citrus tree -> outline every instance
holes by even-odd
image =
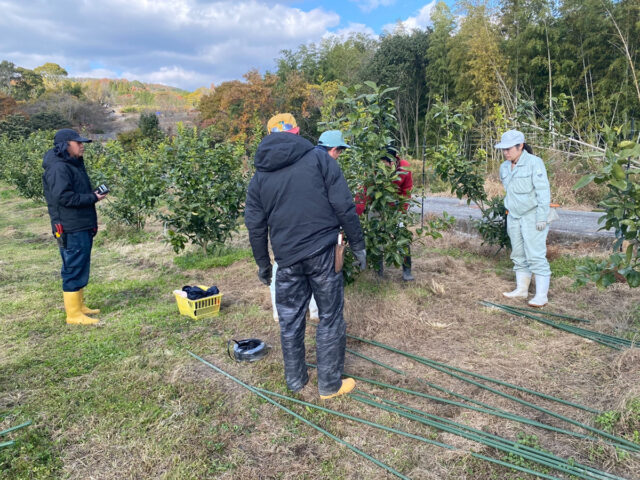
[[[106,184],[110,190],[110,194],[101,205],[101,211],[111,222],[139,230],[143,229],[148,219],[156,213],[159,200],[166,189],[166,177],[163,173],[163,166],[159,160],[158,148],[152,141],[144,141],[130,149],[126,149],[119,141],[111,141],[103,145],[98,143],[90,144],[85,154],[85,158],[90,177],[95,185]]]
[[[376,269],[382,264],[401,266],[404,258],[415,235],[408,227],[414,222],[410,212],[404,205],[413,201],[400,195],[394,182],[400,178],[393,166],[388,166],[381,158],[388,155],[386,147],[393,142],[393,132],[398,131],[394,103],[390,93],[397,89],[377,85],[373,82],[364,82],[364,85],[357,85],[347,88],[341,86],[338,110],[340,117],[320,125],[326,129],[334,128],[342,130],[348,143],[354,146],[339,157],[341,167],[351,190],[357,201],[365,202],[365,208],[360,218],[365,238],[369,266]],[[415,231],[417,235],[441,236],[438,230],[446,226],[441,221],[433,220]],[[350,282],[354,271],[352,267],[353,259],[348,249],[345,264],[345,279]]]
[[[37,131],[30,134],[25,139],[12,138],[6,135],[0,135],[0,161],[2,178],[16,187],[21,196],[40,202],[45,202],[42,181],[42,163],[44,155],[53,145],[53,131]]]
[[[626,140],[606,149],[602,166],[597,173],[586,175],[580,179],[574,188],[579,189],[590,183],[605,184],[608,190],[606,196],[600,203],[605,213],[599,220],[602,229],[614,229],[617,238],[613,245],[614,253],[606,260],[599,262],[591,260],[578,267],[577,284],[584,284],[591,281],[602,287],[607,287],[616,281],[616,275],[624,277],[630,287],[640,287],[640,258],[638,254],[638,248],[640,244],[640,143]],[[611,139],[611,130],[607,136]]]
[[[432,107],[427,118],[430,138],[427,156],[439,178],[449,184],[452,192],[460,199],[465,198],[468,204],[475,203],[482,213],[482,219],[475,222],[476,227],[481,235],[484,243],[510,248],[510,242],[506,227],[506,210],[503,204],[503,197],[488,198],[484,186],[484,172],[486,171],[487,153],[484,149],[478,148],[471,155],[467,146],[467,137],[474,123],[471,102],[466,102],[454,109],[444,102],[436,101]]]
[[[176,252],[182,251],[189,241],[199,246],[205,251],[223,245],[237,228],[246,194],[247,178],[243,168],[244,147],[240,144],[225,142],[214,144],[207,131],[199,131],[195,128],[189,130],[179,123],[176,136],[159,144],[161,160],[166,177],[166,190],[165,197],[167,210],[159,215],[167,227],[168,239]]]

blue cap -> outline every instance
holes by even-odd
[[[55,134],[54,139],[55,144],[63,142],[73,141],[85,143],[93,142],[90,139],[80,136],[75,130],[71,129],[61,129]]]
[[[495,144],[495,149],[507,149],[516,145],[523,144],[525,141],[524,135],[522,132],[515,130],[509,130],[503,134],[499,143]]]
[[[323,146],[329,148],[336,148],[334,147],[343,148],[350,148],[350,145],[346,144],[344,140],[342,132],[339,130],[330,130],[322,133],[318,141],[318,145]]]

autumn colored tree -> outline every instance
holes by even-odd
[[[267,119],[274,113],[275,107],[272,96],[272,90],[277,78],[272,75],[261,76],[255,69],[243,75],[245,82],[237,81],[224,82],[213,89],[212,93],[203,96],[199,104],[200,118],[200,124],[204,127],[211,126],[210,132],[216,140],[221,141],[225,139],[233,141],[241,140],[245,141],[250,137],[256,123],[266,124]]]
[[[15,100],[11,97],[5,94],[0,93],[0,120],[7,116],[12,114],[16,112],[17,108],[17,104]]]

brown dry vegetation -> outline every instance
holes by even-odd
[[[103,328],[74,331],[78,342],[107,337],[134,344],[117,360],[105,359],[83,373],[66,377],[46,387],[62,370],[49,342],[68,333],[57,292],[36,300],[48,310],[14,308],[0,320],[0,362],[11,369],[12,380],[0,380],[0,410],[22,409],[33,414],[34,431],[44,432],[61,464],[58,473],[70,479],[177,478],[377,479],[394,477],[187,355],[188,349],[247,383],[285,394],[277,323],[272,320],[269,292],[258,280],[253,260],[240,260],[226,267],[184,271],[175,266],[170,248],[157,237],[136,245],[112,239],[96,246],[90,292],[103,310]],[[415,283],[402,284],[400,270],[390,268],[382,281],[369,270],[345,291],[345,313],[349,333],[439,361],[605,411],[624,408],[628,400],[640,397],[640,349],[618,352],[535,322],[480,306],[479,300],[508,303],[500,293],[514,287],[508,256],[480,245],[478,240],[446,233],[442,239],[420,241],[413,246]],[[503,454],[447,433],[439,433],[348,398],[319,402],[314,371],[309,383],[297,398],[446,443],[459,449],[447,450],[305,408],[282,403],[341,438],[413,479],[507,479],[531,477],[469,457],[470,450],[503,460]],[[403,402],[431,413],[515,440],[519,434],[534,435],[542,448],[627,478],[640,478],[640,457],[622,456],[613,448],[429,400],[398,393],[359,381],[356,390]],[[349,339],[346,347],[405,371],[405,377],[347,353],[345,372],[438,396],[442,395],[417,381],[427,380],[478,400],[561,428],[580,429],[380,348]],[[591,286],[575,289],[569,276],[553,277],[549,310],[592,320],[589,328],[616,335],[638,322],[640,294],[619,283],[602,292]],[[35,275],[45,275],[50,285],[57,285],[56,252],[44,250],[18,269],[18,258],[4,257],[0,302],[9,307],[28,295]],[[195,321],[178,315],[170,290],[185,284],[216,284],[224,294],[220,317]],[[42,245],[42,207],[29,210],[40,216],[35,225],[15,221],[25,210],[4,217],[0,238],[5,253],[12,243],[33,237]],[[227,357],[227,340],[258,336],[273,347],[269,356],[254,364],[237,364]],[[595,415],[521,393],[513,394],[593,426]],[[559,260],[569,255],[602,254],[589,244],[553,247],[552,256]],[[17,368],[18,359],[29,356],[52,366],[28,375],[33,366]],[[314,327],[307,325],[308,362],[315,363]],[[246,232],[239,232],[234,245],[247,247]],[[26,293],[15,286],[28,281]],[[135,291],[124,280],[137,282]],[[0,420],[0,430],[11,425]],[[5,201],[3,208],[18,204]]]

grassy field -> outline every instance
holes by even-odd
[[[269,291],[258,281],[244,230],[216,257],[204,257],[193,251],[177,257],[154,230],[130,236],[101,227],[94,247],[91,281],[86,291],[87,304],[101,309],[101,327],[72,327],[65,324],[62,303],[59,254],[50,235],[46,208],[18,197],[13,189],[0,185],[0,431],[30,419],[33,425],[1,437],[0,441],[15,440],[14,446],[0,449],[0,479],[147,479],[258,478],[290,479],[376,479],[396,477],[194,359],[186,352],[191,351],[246,383],[287,395],[282,369],[278,324],[272,320]],[[519,392],[514,395],[640,444],[640,349],[615,351],[535,322],[482,307],[479,300],[507,303],[500,293],[513,288],[511,265],[505,253],[495,255],[475,240],[446,233],[443,239],[422,241],[413,245],[416,282],[403,286],[399,269],[389,269],[383,281],[368,271],[346,290],[345,313],[350,334],[585,405],[603,413],[585,412]],[[292,410],[412,479],[510,479],[534,477],[473,457],[472,452],[537,470],[529,461],[423,425],[348,397],[321,403],[312,369],[310,383],[296,398],[453,446],[447,449],[340,418],[328,412],[280,401]],[[356,390],[392,400],[628,478],[640,478],[640,457],[598,441],[583,440],[426,398],[422,398],[359,381]],[[640,292],[619,283],[602,292],[591,286],[575,289],[569,274],[582,255],[602,255],[594,245],[555,246],[550,254],[553,272],[549,310],[592,320],[588,328],[628,338],[640,336]],[[558,427],[585,433],[579,428],[373,345],[349,339],[347,348],[404,371],[404,376],[350,353],[346,357],[346,372],[453,400],[424,384],[425,380],[479,401]],[[195,321],[178,314],[172,290],[193,284],[217,285],[224,295],[220,317]],[[268,357],[253,364],[237,364],[226,355],[229,339],[260,337],[273,347]],[[308,361],[314,363],[314,327],[307,325]],[[547,475],[570,478],[544,468]]]

